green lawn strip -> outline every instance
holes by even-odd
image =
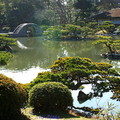
[[[30,120],[92,120],[87,118],[71,115],[72,114],[60,114],[60,116],[56,115],[55,116],[51,115],[42,115],[44,114],[40,115],[36,115],[32,113],[32,108],[25,108],[27,109],[22,109],[22,113],[27,116]]]

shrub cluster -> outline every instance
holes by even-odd
[[[41,111],[39,112],[44,112],[46,113],[51,111],[52,112],[56,112],[65,111],[68,106],[72,106],[73,100],[71,94],[71,93],[68,88],[68,87],[62,84],[63,83],[53,82],[44,82],[46,83],[42,83],[38,84],[31,88],[31,89],[29,93],[29,104],[33,107],[36,112]]]
[[[0,65],[6,65],[11,58],[13,57],[12,53],[8,52],[6,52],[0,51]]]
[[[17,119],[20,114],[20,108],[24,106],[27,100],[27,94],[26,90],[22,87],[21,86],[21,85],[12,80],[12,79],[5,76],[1,74],[0,75],[0,120],[17,120]]]
[[[59,26],[57,25],[55,26],[51,26],[43,30],[45,30],[43,33],[43,34],[47,39],[51,39],[55,38],[53,39],[71,40],[75,40],[80,39],[78,40],[82,39],[93,38],[95,36],[95,32],[96,32],[94,27],[92,27],[94,26],[89,24],[89,26],[82,26],[70,24],[67,24],[63,26]]]

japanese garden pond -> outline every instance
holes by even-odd
[[[46,40],[42,37],[35,37],[27,38],[29,37],[26,37],[22,38],[17,38],[17,40],[18,46],[13,48],[14,50],[14,57],[9,63],[9,64],[0,68],[0,73],[12,78],[17,82],[22,83],[28,83],[34,79],[37,75],[40,72],[49,70],[50,66],[54,63],[55,60],[60,57],[71,56],[76,56],[85,57],[89,58],[95,62],[104,62],[111,63],[115,69],[119,71],[120,73],[120,60],[114,60],[104,59],[99,55],[106,51],[104,51],[101,46],[97,46],[97,47],[92,44],[93,41],[91,40],[75,41],[66,41],[50,40]],[[118,105],[118,109],[120,106],[120,102],[111,99],[109,98],[113,95],[112,94],[111,92],[105,93],[104,94],[102,98],[97,97],[87,101],[81,104],[77,101],[77,97],[79,90],[75,90],[77,91],[72,91],[72,93],[74,100],[74,106],[79,107],[84,107],[82,106],[91,107],[95,107],[104,106],[108,103],[107,102],[115,103],[113,104]],[[88,85],[82,90],[86,93],[87,93],[91,91],[91,87],[92,86]]]

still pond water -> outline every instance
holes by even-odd
[[[14,47],[14,53],[15,55],[14,59],[12,59],[8,65],[0,68],[0,73],[2,73],[9,77],[13,78],[16,82],[23,83],[28,83],[34,79],[37,75],[40,72],[49,70],[49,68],[54,62],[59,57],[71,56],[75,56],[86,57],[91,59],[96,62],[105,62],[113,64],[114,68],[120,72],[120,60],[116,60],[116,61],[105,59],[100,56],[101,53],[105,52],[105,50],[103,50],[101,46],[95,46],[91,43],[93,42],[92,40],[76,41],[65,41],[47,40],[43,39],[45,38],[39,37],[34,37],[30,38],[17,38],[18,47]],[[120,102],[113,100],[112,100],[109,98],[113,95],[112,94],[111,92],[107,93],[106,92],[102,98],[94,98],[83,103],[84,104],[79,104],[79,102],[77,100],[77,96],[79,91],[78,90],[76,91],[72,91],[72,93],[74,100],[74,106],[79,107],[85,106],[92,107],[104,106],[108,103],[106,102],[114,103],[116,106],[117,104],[119,109],[120,105]],[[83,91],[86,93],[90,92],[91,90],[91,86],[89,85],[87,85]]]

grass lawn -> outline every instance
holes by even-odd
[[[43,116],[39,115],[32,114],[32,108],[25,108],[27,109],[22,109],[23,114],[27,116],[30,120],[93,120],[91,119],[86,118],[82,117],[81,117],[74,115],[70,114],[66,114],[58,116],[53,116],[49,115],[41,117]],[[94,120],[95,120],[95,119],[94,118]]]

